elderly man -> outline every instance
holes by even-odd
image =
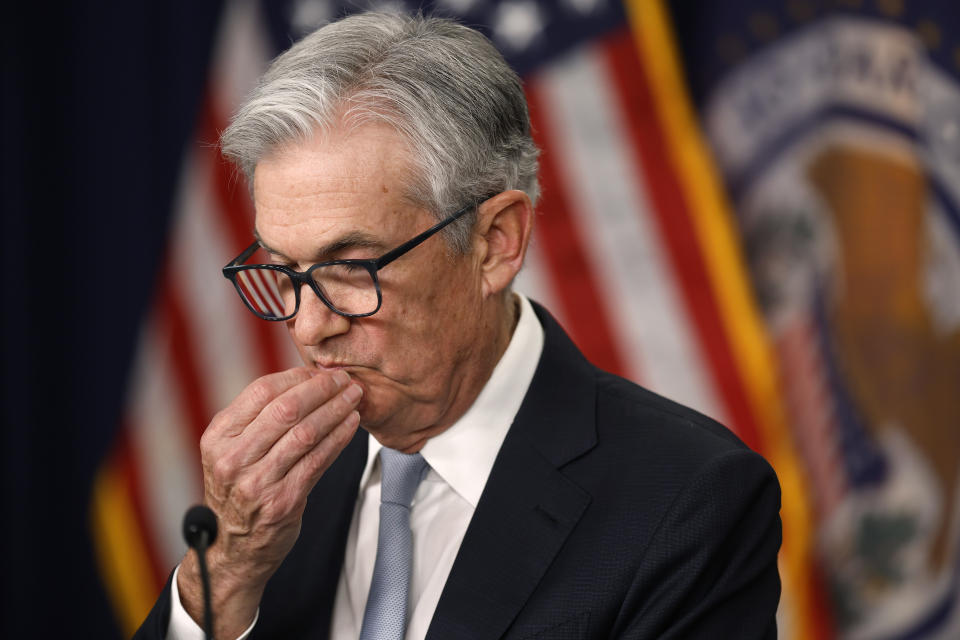
[[[537,194],[537,158],[521,83],[489,42],[476,31],[442,19],[366,13],[341,20],[314,32],[276,60],[223,136],[223,150],[250,177],[256,212],[255,243],[224,269],[249,309],[263,319],[285,322],[305,366],[265,376],[252,384],[212,420],[201,441],[206,503],[217,515],[220,533],[209,554],[216,638],[773,638],[776,634],[774,615],[778,601],[779,489],[771,468],[720,424],[589,365],[546,310],[510,290],[529,243]],[[139,637],[200,638],[203,602],[196,555],[189,552],[140,631]]]

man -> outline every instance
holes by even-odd
[[[779,592],[776,556],[780,541],[779,489],[770,467],[718,423],[595,368],[587,363],[546,311],[510,290],[529,243],[537,194],[537,156],[520,81],[483,35],[447,20],[366,13],[317,30],[276,60],[223,136],[223,149],[250,177],[256,212],[256,242],[224,270],[250,310],[266,320],[284,320],[306,366],[257,379],[212,420],[201,441],[206,504],[217,514],[220,534],[208,553],[216,638],[342,638],[771,638]],[[203,601],[195,554],[185,556],[138,637],[199,638]]]

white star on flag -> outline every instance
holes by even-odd
[[[527,49],[543,29],[543,17],[537,4],[531,1],[523,1],[519,2],[504,2],[497,9],[493,22],[494,38],[501,44],[516,52]]]

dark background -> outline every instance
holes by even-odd
[[[220,2],[171,0],[159,3],[23,3],[4,12],[2,129],[3,291],[3,447],[3,586],[0,637],[119,637],[94,564],[88,530],[88,503],[92,477],[116,430],[137,331],[147,305],[162,252],[180,158],[194,123]]]

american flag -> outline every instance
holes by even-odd
[[[299,363],[284,331],[249,314],[219,269],[250,243],[253,216],[245,186],[216,150],[218,134],[271,58],[308,31],[347,12],[367,8],[434,11],[483,29],[524,78],[541,159],[542,194],[531,251],[515,287],[549,307],[593,362],[722,421],[774,464],[784,490],[783,521],[781,635],[790,639],[829,636],[812,565],[807,495],[788,434],[772,351],[753,298],[723,190],[710,163],[684,83],[668,9],[663,0],[559,0],[555,2],[447,0],[421,4],[398,2],[325,2],[317,0],[260,3],[239,1],[225,3],[195,137],[183,159],[168,249],[151,310],[142,328],[120,435],[95,480],[92,525],[102,572],[123,631],[136,629],[185,549],[179,529],[183,511],[202,496],[197,440],[212,416],[255,377]]]

